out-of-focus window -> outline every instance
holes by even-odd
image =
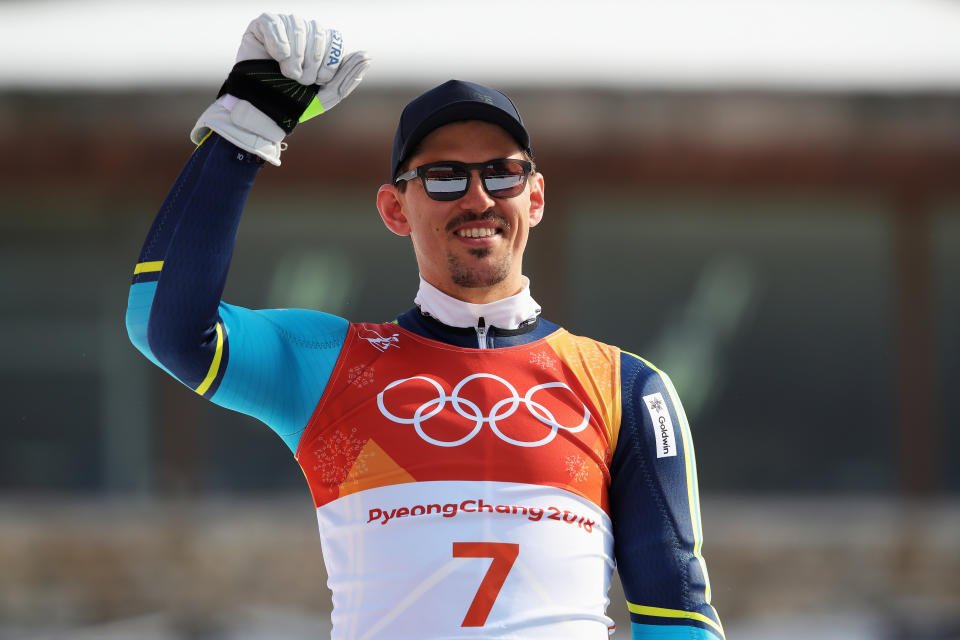
[[[697,200],[676,197],[593,200],[575,204],[562,262],[569,288],[568,313],[575,319],[569,328],[604,339],[649,359],[673,378],[690,417],[697,447],[701,481],[708,489],[751,492],[888,490],[896,486],[895,417],[892,262],[889,220],[883,205],[876,202],[787,197],[758,199],[728,197]]]
[[[934,300],[936,315],[935,319],[939,340],[940,352],[935,361],[939,367],[939,397],[942,403],[940,434],[942,438],[944,454],[941,467],[945,473],[944,482],[951,492],[960,492],[960,466],[955,462],[956,452],[960,451],[960,351],[960,202],[954,202],[941,208],[934,220],[933,260],[936,296]]]

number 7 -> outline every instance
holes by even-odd
[[[492,558],[492,562],[483,579],[462,623],[461,627],[480,627],[484,625],[495,601],[519,553],[519,544],[513,543],[471,542],[453,542],[453,557],[480,558]]]

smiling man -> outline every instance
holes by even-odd
[[[283,439],[304,471],[315,505],[333,600],[333,638],[606,638],[613,628],[605,609],[612,572],[618,570],[627,597],[633,638],[722,639],[703,556],[695,459],[687,420],[669,378],[648,362],[615,347],[572,334],[541,317],[521,264],[531,230],[543,220],[545,183],[534,164],[529,135],[513,103],[499,91],[454,79],[417,97],[403,110],[395,137],[390,182],[379,188],[376,205],[388,229],[411,239],[421,276],[414,307],[387,324],[354,323],[319,311],[289,309],[251,310],[220,302],[244,202],[264,161],[278,165],[284,138],[298,123],[333,107],[357,86],[370,61],[363,52],[346,53],[340,33],[292,16],[265,14],[253,21],[244,35],[236,63],[215,102],[201,116],[192,133],[196,148],[159,210],[135,268],[127,312],[129,338],[146,356],[205,398],[261,419]]]
[[[534,172],[529,153],[529,139],[512,104],[501,94],[472,83],[450,81],[417,99],[403,114],[411,119],[418,116],[421,109],[430,111],[429,125],[438,126],[421,139],[424,128],[404,138],[405,123],[401,120],[393,161],[403,160],[404,167],[415,167],[401,173],[395,168],[395,183],[382,186],[378,193],[378,207],[386,225],[397,234],[411,236],[422,278],[455,298],[472,303],[488,303],[511,296],[522,289],[522,257],[531,228],[539,222],[543,213],[543,176]],[[502,127],[485,120],[513,123],[513,127],[522,139],[520,143]],[[499,105],[475,100],[483,92],[498,99]],[[472,179],[476,171],[483,179]],[[416,146],[412,153],[405,149]]]

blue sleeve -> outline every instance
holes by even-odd
[[[274,429],[294,452],[301,434],[329,379],[347,332],[347,320],[319,312],[302,310],[250,310],[220,302],[244,204],[263,161],[212,133],[193,153],[164,201],[148,233],[136,267],[128,299],[126,321],[129,338],[144,355],[194,391],[220,405],[257,417]]]
[[[614,549],[618,570],[628,603],[633,640],[715,640],[724,638],[720,619],[711,604],[710,582],[701,549],[703,540],[700,519],[696,464],[689,426],[673,385],[665,374],[640,358],[624,352],[621,357],[622,421],[611,469],[610,503],[614,532]]]

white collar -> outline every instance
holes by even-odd
[[[479,317],[484,319],[486,326],[494,326],[501,329],[516,329],[524,322],[539,315],[542,310],[530,294],[530,281],[526,276],[522,276],[522,289],[518,294],[489,303],[481,304],[468,303],[452,297],[444,293],[426,281],[421,276],[419,289],[415,301],[423,313],[449,326],[458,327],[477,327]]]

